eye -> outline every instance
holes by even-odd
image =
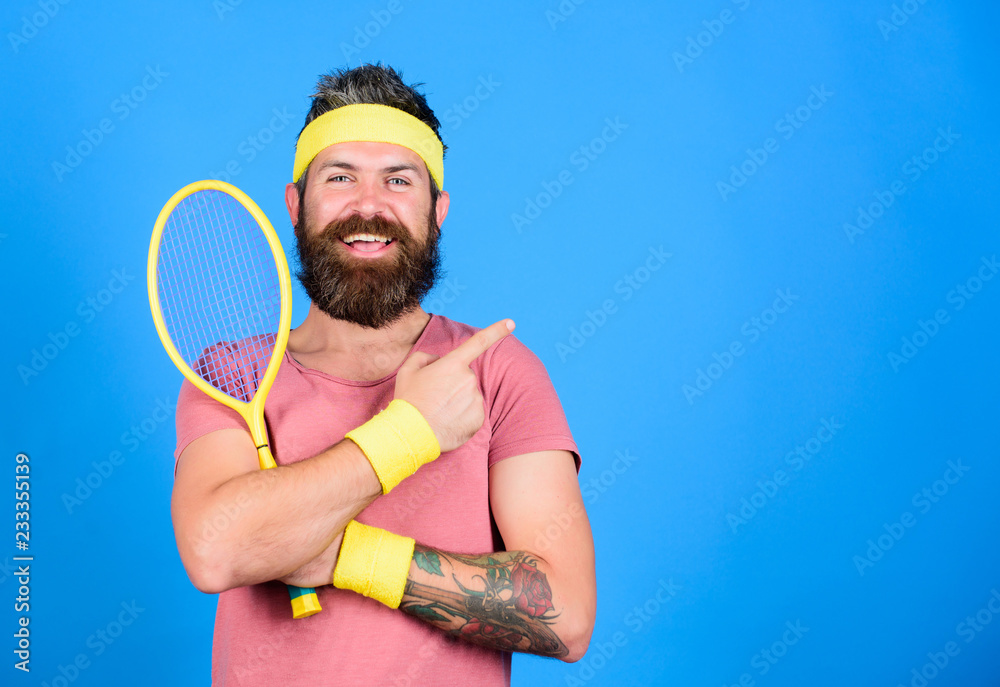
[[[411,185],[408,179],[398,177],[394,177],[389,179],[389,183],[392,185]]]
[[[348,179],[347,175],[339,174],[340,175],[336,175],[329,177],[328,181],[334,182],[335,181],[344,181],[348,180]]]

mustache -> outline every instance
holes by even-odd
[[[370,218],[364,218],[356,213],[342,220],[334,220],[327,224],[319,235],[326,241],[342,240],[352,235],[362,233],[375,235],[398,241],[402,244],[406,244],[412,241],[411,233],[401,224],[390,220],[380,215],[375,215]]]

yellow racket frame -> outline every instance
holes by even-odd
[[[265,401],[281,365],[290,332],[292,293],[287,259],[271,223],[256,203],[245,193],[231,184],[218,180],[203,180],[189,184],[178,191],[170,198],[158,215],[152,235],[147,265],[147,288],[153,320],[161,342],[174,364],[193,385],[213,399],[238,412],[247,424],[257,450],[260,467],[265,470],[277,466],[269,447],[264,415]],[[180,202],[197,192],[207,190],[221,191],[235,198],[247,209],[263,231],[275,260],[279,283],[280,301],[279,325],[274,350],[261,382],[249,403],[235,399],[207,382],[193,370],[177,349],[168,332],[160,306],[157,267],[160,243],[168,218]],[[295,618],[307,617],[322,610],[315,592],[298,595],[290,586],[292,598],[293,614]]]

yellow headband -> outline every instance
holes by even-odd
[[[420,156],[427,166],[439,189],[443,189],[443,145],[429,126],[415,117],[396,108],[375,104],[355,104],[334,109],[319,116],[307,125],[298,139],[293,172],[293,182],[297,182],[317,154],[327,147],[339,143],[360,141],[389,143],[406,147]]]

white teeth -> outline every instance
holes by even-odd
[[[386,243],[390,240],[389,238],[367,234],[356,234],[346,237],[343,241],[349,244],[355,241],[376,241]]]

